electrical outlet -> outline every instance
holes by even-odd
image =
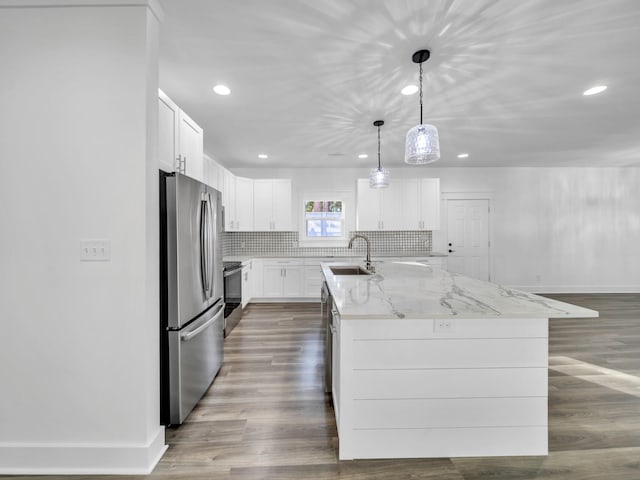
[[[442,318],[444,319],[436,319],[434,322],[434,332],[443,333],[449,333],[455,331],[455,323],[454,319]]]
[[[106,239],[80,239],[80,261],[110,261],[110,240]]]

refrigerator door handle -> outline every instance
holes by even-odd
[[[211,318],[194,330],[189,332],[181,333],[180,337],[181,341],[185,342],[191,340],[209,327],[213,323],[218,319],[220,315],[224,313],[224,311],[221,307],[223,306],[221,304],[218,308],[218,312],[211,317]]]
[[[207,242],[208,250],[208,262],[207,264],[209,269],[208,282],[209,289],[207,293],[209,298],[213,297],[214,286],[215,282],[213,261],[215,257],[214,245],[213,244],[215,240],[215,221],[213,209],[213,203],[211,200],[211,195],[207,192],[208,221],[208,227],[209,237]]]
[[[209,282],[208,251],[209,250],[208,243],[208,224],[207,219],[208,215],[207,210],[207,199],[201,199],[200,208],[200,268],[202,287],[204,292],[208,295],[209,289],[208,280]]]

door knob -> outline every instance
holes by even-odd
[[[452,243],[449,243],[448,246],[451,247],[452,245]]]
[[[455,251],[456,250],[449,249],[448,252],[450,253],[454,253]]]

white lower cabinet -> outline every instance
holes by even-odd
[[[242,263],[242,299],[241,301],[243,309],[249,303],[253,296],[253,285],[254,277],[253,268],[254,260],[249,260]]]
[[[332,396],[337,427],[339,428],[340,424],[340,390],[340,352],[341,348],[340,335],[340,315],[336,312],[332,310],[331,317],[332,324],[330,329],[331,333],[332,349]],[[340,435],[339,430],[338,433]]]
[[[262,259],[262,297],[267,298],[294,298],[303,296],[303,282],[304,266],[302,260],[276,260]]]
[[[320,264],[325,261],[336,260],[332,258],[325,259],[319,258],[307,258],[304,262],[304,297],[306,298],[319,300],[323,277]]]
[[[323,277],[320,264],[324,262],[338,261],[359,263],[362,259],[358,258],[322,257],[307,258],[256,258],[243,262],[243,283],[242,302],[243,308],[249,301],[320,301],[320,293]],[[408,261],[425,263],[441,269],[446,269],[446,257],[374,257],[374,262],[379,261],[389,262],[396,261]]]

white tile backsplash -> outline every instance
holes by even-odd
[[[355,243],[352,250],[345,247],[299,247],[298,232],[224,232],[224,256],[248,255],[271,256],[361,256],[366,250],[366,242],[359,241]],[[432,231],[351,231],[350,236],[357,233],[366,235],[370,239],[372,255],[407,255],[411,256],[428,255],[432,252]]]

